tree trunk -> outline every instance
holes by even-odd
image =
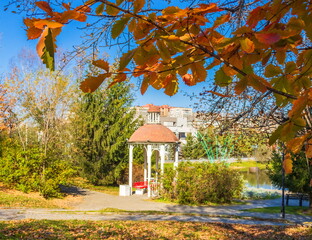
[[[312,192],[310,192],[309,195],[309,208],[312,209]]]

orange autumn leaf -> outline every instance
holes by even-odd
[[[305,149],[306,157],[308,158],[312,158],[312,139],[310,139],[307,144]]]
[[[107,61],[101,60],[94,60],[96,61],[92,61],[92,63],[93,65],[102,69],[106,71],[107,72],[109,72],[109,63]]]
[[[308,100],[308,96],[309,95],[305,94],[301,96],[293,102],[293,106],[291,110],[288,112],[288,116],[291,118],[295,118],[300,116],[302,112],[305,108],[307,104]]]
[[[31,27],[27,29],[27,36],[29,40],[34,39],[36,39],[40,37],[42,33],[43,30],[41,29],[39,29],[35,27]]]
[[[295,154],[299,153],[302,149],[304,143],[308,136],[309,135],[305,135],[298,137],[291,140],[287,142],[286,146],[288,150],[289,150],[293,153]]]
[[[290,153],[286,153],[284,159],[283,163],[283,167],[285,171],[286,174],[288,174],[292,173],[293,165],[291,157],[291,154]]]
[[[80,84],[80,88],[83,92],[88,93],[94,92],[102,83],[105,79],[110,77],[112,75],[109,73],[104,73],[106,74],[101,74],[97,76],[91,76],[87,78]]]
[[[53,15],[53,11],[49,3],[45,1],[37,1],[39,2],[35,2],[36,6],[38,7],[49,14],[51,16]]]
[[[182,78],[185,84],[189,86],[193,86],[196,85],[196,82],[192,74],[186,74],[182,76]]]
[[[63,27],[63,24],[58,22],[48,20],[44,19],[42,20],[34,21],[33,25],[35,25],[33,26],[39,29],[44,29],[46,27],[53,29],[54,28],[58,28]]]

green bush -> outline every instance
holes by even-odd
[[[44,157],[42,150],[37,146],[28,146],[25,151],[17,142],[12,139],[8,139],[3,145],[3,154],[0,158],[0,181],[6,185],[24,192],[38,191],[46,198],[57,197],[61,196],[59,185],[65,183],[68,178],[72,176],[75,172],[71,166],[65,161],[48,156],[49,157]]]
[[[192,164],[188,162],[180,164],[176,170],[170,169],[167,170],[162,179],[162,184],[163,188],[161,194],[163,198],[176,201],[181,204],[202,204],[210,202],[215,203],[229,203],[236,197],[240,196],[243,189],[243,181],[242,177],[238,171],[231,169],[225,164],[220,162],[216,163],[198,163]]]

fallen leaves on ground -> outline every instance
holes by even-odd
[[[41,220],[24,220],[20,221],[9,221],[0,223],[0,239],[14,238],[23,239],[180,239],[266,239],[294,239],[312,239],[312,228],[301,226],[275,226],[253,225],[232,224],[218,223],[177,222],[161,221],[162,222],[140,221],[63,221]]]

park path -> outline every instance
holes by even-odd
[[[281,199],[253,201],[248,202],[248,204],[241,205],[206,207],[208,206],[190,206],[149,201],[145,195],[118,196],[87,190],[80,190],[84,197],[81,203],[73,205],[71,210],[59,209],[0,209],[0,220],[42,219],[59,220],[71,220],[75,219],[82,220],[123,220],[158,221],[185,221],[208,222],[238,223],[243,224],[283,225],[288,224],[297,224],[312,223],[312,217],[286,214],[286,218],[287,222],[277,221],[275,220],[281,220],[280,214],[272,214],[249,212],[245,212],[240,210],[251,208],[277,206],[281,206]],[[175,213],[176,214],[148,214],[148,212],[142,212],[126,213],[122,212],[108,213],[101,213],[96,211],[107,208],[111,208],[130,211],[155,211]],[[299,201],[290,201],[290,205],[297,205]],[[307,206],[307,201],[303,203]]]

